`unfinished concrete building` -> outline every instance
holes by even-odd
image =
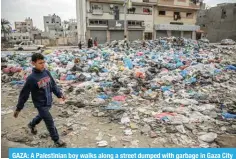
[[[199,12],[197,18],[197,25],[199,25],[204,33],[201,35],[203,36],[210,40],[210,42],[219,42],[223,39],[227,38],[231,39],[236,40],[236,3],[226,3],[222,4],[219,4],[215,7],[205,10],[199,10]]]

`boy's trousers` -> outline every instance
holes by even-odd
[[[54,124],[54,123],[51,113],[49,111],[51,107],[46,106],[44,107],[38,107],[37,109],[39,114],[31,121],[30,125],[33,127],[34,127],[38,124],[43,120],[44,120],[46,126],[50,134],[51,138],[53,141],[57,141],[59,140],[59,136],[56,128]]]

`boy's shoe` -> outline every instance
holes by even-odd
[[[54,143],[56,147],[66,147],[66,143],[64,141],[58,140],[59,141],[55,141]]]
[[[28,126],[30,129],[32,134],[35,135],[37,134],[37,129],[30,124],[32,123],[29,123]]]

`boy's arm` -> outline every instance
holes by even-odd
[[[30,82],[29,78],[27,78],[25,83],[20,93],[17,106],[16,107],[16,111],[18,111],[18,112],[22,110],[24,107],[25,102],[28,100],[30,93]]]
[[[55,95],[59,98],[63,98],[63,95],[59,88],[58,88],[56,83],[52,76],[51,75],[49,71],[47,71],[47,72],[50,77],[52,85],[52,90]]]

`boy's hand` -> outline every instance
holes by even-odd
[[[65,102],[65,97],[63,95],[60,99],[59,97],[59,102],[60,104],[64,104]]]
[[[15,110],[14,115],[15,118],[17,118],[20,112],[20,111]]]

